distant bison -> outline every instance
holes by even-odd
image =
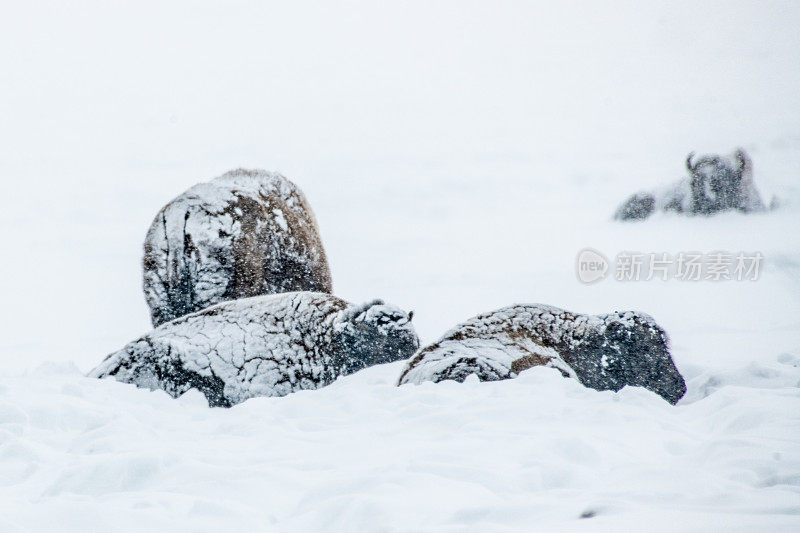
[[[616,220],[638,220],[645,219],[658,210],[697,215],[709,215],[728,210],[737,210],[743,212],[764,211],[765,207],[753,181],[752,161],[743,149],[738,149],[729,157],[710,155],[702,157],[693,162],[694,153],[690,153],[685,163],[690,176],[659,192],[641,192],[632,196],[619,207],[614,216]]]
[[[108,377],[145,388],[162,390],[177,398],[193,387],[205,395],[210,406],[228,407],[256,396],[283,396],[295,391],[320,388],[343,376],[373,365],[408,359],[420,345],[411,322],[411,314],[377,300],[361,305],[354,305],[329,294],[308,292],[295,292],[261,296],[221,303],[163,324],[109,356],[88,375],[98,378]]]
[[[630,311],[599,315],[583,315],[540,304],[520,304],[479,315],[453,328],[437,341],[419,350],[405,367],[397,384],[450,380],[461,382],[474,373],[480,381],[493,381],[514,378],[521,372],[534,366],[549,366],[591,388],[617,391],[627,385],[647,388],[674,404],[685,394],[686,386],[670,355],[666,333],[647,314]]]
[[[302,192],[291,182],[279,174],[258,170],[239,169],[227,173],[209,182],[196,185],[168,203],[156,216],[144,240],[143,287],[154,327],[220,302],[259,295],[295,291],[332,292],[331,275],[313,212]]]

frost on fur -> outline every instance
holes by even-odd
[[[731,156],[709,155],[694,160],[694,152],[688,155],[686,162],[688,177],[660,191],[647,191],[634,194],[617,209],[614,218],[618,220],[643,220],[657,211],[664,211],[698,215],[709,215],[728,210],[736,210],[747,213],[766,209],[760,195],[753,182],[752,161],[743,149],[737,149]]]
[[[143,287],[154,327],[161,324],[220,302],[259,295],[305,290],[331,293],[332,289],[330,272],[314,215],[302,192],[291,182],[279,174],[256,170],[239,169],[227,173],[209,182],[196,185],[167,204],[156,216],[144,240]]]
[[[150,389],[162,389],[176,398],[193,387],[203,393],[211,406],[230,406],[256,396],[282,396],[298,390],[316,389],[332,383],[337,377],[377,364],[408,359],[420,345],[408,313],[378,300],[358,307],[328,294],[307,291],[261,296],[221,303],[164,324],[107,357],[89,376],[100,378],[109,377]]]
[[[478,316],[455,327],[436,342],[421,349],[409,362],[399,380],[399,384],[449,380],[463,381],[469,374],[476,374],[482,382],[513,378],[527,368],[544,365],[556,368],[566,377],[576,378],[586,386],[600,390],[618,390],[627,385],[646,387],[674,404],[684,395],[686,386],[671,357],[665,332],[646,314],[630,311],[593,316],[576,314],[546,305],[531,304],[510,306]]]

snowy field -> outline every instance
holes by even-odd
[[[799,531],[800,522],[800,5],[795,2],[536,3],[349,3],[338,6],[300,3],[2,3],[0,57],[5,75],[0,87],[0,175],[3,184],[0,337],[0,531],[211,531],[236,528],[273,531]],[[643,389],[591,391],[547,368],[534,368],[512,381],[394,387],[403,363],[372,367],[320,390],[248,401],[231,409],[210,409],[198,392],[173,400],[165,394],[83,376],[107,355],[150,329],[141,286],[141,244],[157,209],[185,189],[238,166],[279,171],[302,187],[317,215],[337,295],[355,303],[378,297],[410,310],[423,344],[432,342],[461,320],[514,302],[540,302],[587,314],[634,308],[651,314],[671,337],[674,360],[687,381],[688,393],[675,407]],[[613,223],[612,212],[629,194],[682,178],[687,152],[728,152],[741,145],[753,158],[755,181],[766,201],[776,195],[781,206],[770,213],[691,218],[658,214],[643,223]],[[604,252],[762,252],[764,259],[758,281],[655,281],[580,283],[575,276],[575,256],[586,246]]]

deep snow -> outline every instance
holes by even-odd
[[[518,3],[350,4],[338,7],[300,3],[6,3],[0,21],[0,55],[7,75],[0,87],[0,174],[3,180],[0,340],[0,530],[209,530],[237,526],[263,530],[503,531],[508,530],[798,530],[800,524],[800,117],[800,5],[777,2],[574,3],[553,5]],[[591,315],[630,308],[648,312],[667,332],[689,392],[675,408],[644,390],[589,391],[551,369],[535,369],[510,382],[394,386],[403,363],[367,369],[321,390],[247,401],[229,410],[208,409],[196,394],[176,400],[127,385],[84,378],[82,374],[151,327],[141,290],[141,240],[158,209],[186,188],[240,166],[280,171],[303,190],[317,216],[337,295],[353,303],[379,298],[415,312],[414,323],[424,344],[471,316],[517,302],[540,302]],[[613,211],[630,193],[680,180],[688,151],[728,153],[739,144],[753,157],[755,183],[766,202],[776,194],[784,205],[775,212],[745,216],[729,212],[710,219],[657,215],[641,224],[613,223]],[[588,246],[613,258],[618,252],[760,251],[765,259],[758,282],[605,281],[584,286],[575,279],[574,256]]]

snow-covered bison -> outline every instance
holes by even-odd
[[[468,376],[475,373],[482,382],[513,378],[530,367],[543,365],[557,368],[564,376],[575,378],[586,386],[599,390],[619,390],[627,385],[647,388],[674,404],[685,394],[686,386],[671,357],[665,332],[646,314],[630,311],[599,315],[583,315],[540,304],[512,305],[477,316],[455,327],[434,343],[419,350],[404,369],[398,384],[451,380],[462,382]]]
[[[194,387],[204,394],[210,405],[228,407],[256,396],[282,396],[298,390],[316,389],[332,383],[338,376],[346,375],[372,365],[407,359],[419,348],[419,342],[408,313],[377,300],[363,305],[353,305],[329,294],[309,292],[293,292],[224,302],[166,323],[108,356],[89,376],[99,378],[109,377],[145,388],[162,389],[175,398]]]
[[[753,181],[752,159],[741,149],[737,149],[731,156],[709,155],[700,158],[693,162],[694,153],[690,153],[686,161],[688,177],[662,190],[641,192],[633,195],[617,209],[614,218],[618,220],[643,220],[658,210],[697,215],[709,215],[728,210],[737,210],[745,213],[765,210],[765,206]]]
[[[314,215],[303,193],[291,182],[279,174],[258,170],[238,169],[207,182],[196,185],[171,201],[157,214],[146,236],[144,245],[143,288],[154,326],[220,302],[259,295],[298,291],[332,292],[331,275]]]

